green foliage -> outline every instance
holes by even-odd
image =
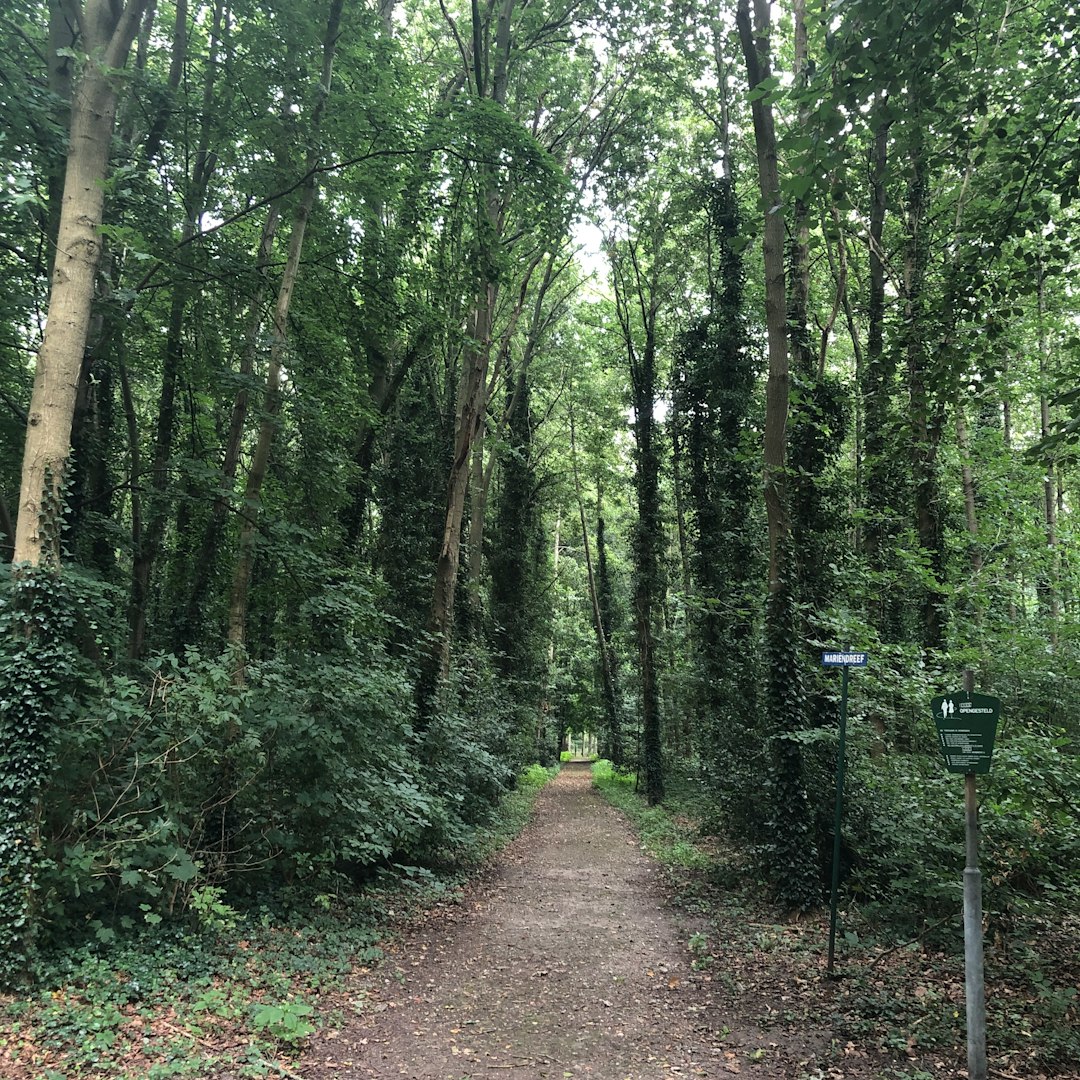
[[[741,255],[735,245],[741,223],[734,184],[721,179],[704,187],[705,215],[704,239],[709,252],[708,310],[690,323],[677,340],[672,380],[675,411],[672,433],[676,451],[686,458],[694,594],[689,598],[692,640],[697,657],[694,674],[695,746],[702,774],[730,823],[745,828],[756,816],[747,799],[758,785],[745,734],[746,714],[754,714],[760,673],[754,662],[757,598],[761,570],[757,553],[756,518],[752,508],[756,493],[756,447],[750,444],[750,426],[755,416],[756,359],[749,347],[744,298],[745,278]]]
[[[0,599],[0,866],[0,983],[10,986],[31,976],[34,965],[42,873],[49,867],[41,848],[40,823],[42,790],[52,771],[57,727],[72,715],[81,668],[72,640],[79,628],[79,604],[68,580],[46,568],[17,567],[5,581]]]
[[[629,817],[649,854],[665,865],[686,870],[703,870],[711,868],[713,860],[695,844],[695,834],[684,823],[680,823],[664,805],[648,805],[637,792],[635,774],[617,769],[610,761],[602,759],[591,766],[593,782],[608,801]]]
[[[854,780],[860,793],[845,835],[852,847],[853,864],[848,887],[870,919],[915,928],[953,916],[960,907],[964,855],[963,792],[959,778],[945,773],[937,756],[891,755],[856,761]],[[981,863],[984,880],[984,909],[993,934],[1010,936],[1080,902],[1080,869],[1074,856],[1080,837],[1072,808],[1080,792],[1070,742],[1044,733],[1022,732],[1006,737],[995,750],[992,773],[980,779]]]
[[[205,657],[191,649],[183,661],[167,655],[154,661],[147,684],[119,673],[96,678],[79,713],[57,735],[59,764],[43,794],[43,837],[50,860],[41,881],[44,909],[57,930],[92,917],[103,941],[119,927],[183,917],[211,932],[227,930],[235,918],[235,896],[274,880],[330,882],[343,873],[359,883],[390,862],[453,864],[469,857],[531,747],[519,714],[482,659],[444,695],[440,709],[421,733],[411,723],[414,696],[407,665],[385,651],[393,628],[374,609],[372,596],[360,590],[313,600],[324,639],[338,645],[298,666],[280,659],[247,664],[243,686],[237,683],[233,656]]]
[[[257,1032],[265,1032],[281,1042],[294,1043],[304,1040],[317,1029],[309,1020],[314,1011],[313,1007],[306,1003],[294,1001],[286,1001],[279,1004],[261,1004],[254,1009],[251,1021],[252,1029]]]
[[[304,1041],[327,1019],[316,1005],[321,994],[343,988],[355,965],[374,965],[383,958],[378,943],[386,939],[396,922],[436,901],[453,900],[456,875],[442,879],[414,867],[396,866],[372,880],[362,893],[347,887],[339,876],[332,892],[319,893],[304,885],[255,892],[234,906],[225,904],[218,886],[196,888],[189,906],[198,916],[195,927],[158,920],[120,922],[108,935],[77,926],[44,950],[37,989],[0,1007],[0,1037],[8,1048],[27,1043],[29,1053],[47,1052],[62,1076],[93,1072],[125,1080],[196,1075],[229,1069],[242,1076],[263,1074],[269,1061],[299,1052]],[[535,765],[523,770],[513,790],[502,801],[491,826],[473,839],[473,857],[486,857],[517,834],[529,818],[537,793],[556,771]],[[361,1011],[365,1001],[353,991],[353,1007]]]

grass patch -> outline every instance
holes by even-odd
[[[650,808],[636,790],[635,774],[617,771],[608,760],[600,760],[592,765],[593,783],[610,803],[630,818],[648,853],[666,866],[685,870],[706,871],[713,869],[716,859],[697,842],[700,835],[696,823],[689,822],[674,813],[664,804]]]
[[[436,904],[459,901],[462,870],[437,876],[419,867],[397,867],[378,877],[375,884],[358,891],[343,879],[339,891],[322,892],[294,887],[254,900],[243,910],[234,910],[219,896],[200,929],[140,926],[103,943],[90,932],[43,957],[41,983],[25,995],[0,997],[0,1076],[5,1080],[163,1080],[212,1077],[227,1072],[238,1077],[281,1076],[297,1058],[307,1038],[326,1022],[341,1023],[342,992],[355,968],[379,963],[394,926]],[[470,854],[470,866],[492,855],[519,833],[528,820],[539,791],[559,770],[534,766],[525,770]]]

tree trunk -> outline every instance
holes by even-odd
[[[298,275],[306,230],[317,192],[315,173],[321,157],[317,144],[331,86],[334,61],[344,0],[331,0],[323,46],[323,59],[318,98],[309,129],[310,149],[305,170],[308,178],[293,220],[289,249],[276,300],[262,417],[245,487],[242,524],[228,608],[227,639],[241,657],[247,645],[246,620],[259,519],[262,487],[269,468],[274,438],[278,425],[283,367],[288,347],[288,316]],[[236,678],[239,683],[245,678],[242,660],[237,664]]]
[[[249,394],[248,383],[254,371],[263,321],[262,307],[268,285],[267,272],[280,218],[279,208],[274,205],[269,208],[262,232],[256,263],[258,287],[250,305],[248,329],[238,367],[239,383],[233,402],[222,461],[220,489],[213,502],[190,574],[187,602],[182,626],[189,634],[195,629],[216,560],[228,512],[230,508],[238,469],[247,415]]]
[[[752,110],[760,194],[766,209],[763,236],[768,363],[764,441],[765,502],[769,537],[769,591],[776,592],[785,571],[784,556],[789,529],[785,489],[786,439],[789,400],[789,359],[786,317],[786,293],[784,259],[784,227],[778,171],[777,150],[772,107],[766,95],[752,101]],[[769,0],[754,0],[755,24],[751,29],[749,0],[739,0],[736,17],[751,93],[770,77]]]
[[[449,675],[455,599],[465,499],[474,441],[481,433],[487,405],[487,378],[498,284],[492,271],[501,237],[501,195],[490,167],[484,165],[477,200],[477,225],[480,237],[476,255],[482,278],[470,320],[469,343],[465,351],[457,394],[454,446],[447,486],[446,512],[438,559],[429,624],[433,650],[417,685],[421,714],[429,708],[435,689]],[[510,20],[516,0],[503,0],[496,26],[494,75],[491,81],[491,99],[498,107],[505,104],[510,45]],[[478,95],[484,96],[488,87],[481,44],[484,27],[477,2],[473,2],[473,67]]]
[[[124,65],[147,0],[129,0],[122,10],[107,0],[88,0],[83,19],[87,58],[73,95],[71,132],[45,332],[38,355],[25,444],[14,557],[16,562],[60,566],[60,525],[77,388],[88,331],[96,274],[101,254],[100,236],[110,144],[117,103],[117,78],[113,72]]]
[[[169,519],[168,491],[173,438],[176,422],[176,393],[183,360],[185,317],[192,286],[189,280],[179,278],[173,286],[166,332],[165,350],[156,416],[154,450],[145,528],[142,515],[133,515],[133,557],[129,606],[129,656],[135,660],[145,654],[151,581],[166,533]],[[219,0],[215,5],[203,94],[198,143],[192,171],[184,196],[184,219],[181,234],[181,246],[189,244],[196,235],[205,205],[213,168],[213,159],[209,149],[212,99],[217,67],[216,55],[221,29],[223,3]],[[175,31],[174,53],[186,52],[186,23],[182,25],[178,18]],[[174,62],[170,72],[170,96],[176,89],[181,73]]]
[[[570,416],[570,448],[576,498],[579,512],[590,602],[598,650],[602,680],[602,694],[607,725],[606,756],[615,764],[621,764],[623,759],[622,741],[610,644],[605,629],[598,587],[594,570],[576,451],[576,442],[573,410],[571,405]]]
[[[661,557],[663,535],[659,481],[659,450],[656,433],[655,404],[657,393],[657,326],[660,302],[660,234],[653,237],[653,264],[647,275],[640,264],[634,241],[628,241],[623,259],[613,247],[612,272],[616,310],[626,350],[632,390],[631,400],[634,412],[635,464],[634,480],[638,517],[633,536],[634,576],[633,598],[641,693],[642,727],[642,768],[647,799],[651,806],[661,802],[664,795],[662,728],[658,669],[660,653],[656,623],[657,607],[663,595]],[[635,326],[630,314],[632,307],[640,313],[641,328]],[[630,263],[630,270],[620,270],[620,263]],[[638,328],[642,339],[641,348],[637,346]]]
[[[635,538],[635,577],[634,602],[642,696],[643,746],[646,797],[650,805],[660,803],[664,795],[660,694],[657,669],[659,652],[655,622],[655,608],[661,594],[659,547],[662,542],[659,481],[659,455],[656,439],[654,408],[656,349],[655,326],[646,327],[646,337],[635,396],[635,437],[637,446],[635,478],[638,506],[638,520]]]
[[[869,283],[867,313],[868,321],[866,359],[861,387],[863,410],[865,491],[863,497],[867,512],[863,535],[863,549],[871,571],[880,578],[886,570],[887,541],[892,532],[889,521],[892,510],[889,457],[886,448],[893,363],[884,350],[885,272],[882,246],[886,207],[885,176],[887,161],[889,124],[882,123],[876,128],[870,162],[871,200],[869,227]],[[895,607],[884,584],[879,584],[870,606],[871,618],[884,640],[893,641],[900,633],[893,614]]]
[[[904,262],[904,294],[905,338],[913,460],[913,474],[916,532],[930,572],[931,583],[923,587],[921,607],[922,639],[925,648],[935,650],[943,648],[945,633],[945,607],[937,585],[942,582],[944,573],[944,544],[938,475],[938,450],[945,417],[943,405],[933,400],[927,383],[928,363],[926,344],[929,335],[924,294],[928,251],[926,212],[928,189],[922,139],[917,133],[909,153],[910,172],[907,199]]]
[[[774,821],[771,858],[778,896],[794,910],[809,907],[817,895],[812,814],[807,797],[800,745],[788,736],[804,727],[804,703],[796,642],[795,585],[788,551],[790,528],[785,477],[790,383],[784,257],[784,226],[772,108],[766,94],[752,101],[759,187],[765,212],[763,243],[769,370],[767,382],[764,445],[765,500],[769,538],[769,594],[765,617],[767,668],[766,708],[772,745],[770,767],[768,810]],[[749,0],[739,0],[736,19],[751,92],[770,76],[770,0],[754,0],[755,21],[751,29]]]
[[[1043,485],[1043,522],[1048,561],[1047,570],[1040,574],[1038,592],[1050,624],[1050,639],[1052,646],[1056,649],[1061,602],[1059,587],[1060,571],[1058,551],[1058,507],[1059,503],[1057,469],[1053,458],[1049,457],[1044,464],[1045,471]],[[1040,256],[1038,268],[1037,295],[1037,318],[1039,361],[1039,420],[1041,437],[1045,440],[1052,432],[1049,392],[1051,375],[1049,350],[1045,322],[1046,303],[1045,292],[1045,273]]]
[[[76,61],[71,54],[78,44],[78,0],[50,0],[47,63],[48,86],[54,102],[53,121],[58,129],[68,133],[71,126],[71,109]],[[59,154],[49,165],[47,179],[47,214],[45,222],[45,236],[50,252],[55,252],[64,192],[65,158]]]

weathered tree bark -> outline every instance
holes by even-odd
[[[768,363],[764,441],[765,502],[769,537],[769,591],[775,593],[780,587],[784,571],[784,556],[789,530],[785,480],[787,427],[790,385],[784,257],[784,227],[778,171],[777,148],[772,107],[766,96],[759,96],[752,103],[752,111],[760,193],[766,209],[763,237]],[[736,17],[751,93],[770,77],[769,0],[754,0],[755,21],[752,29],[750,18],[750,0],[739,0]]]
[[[71,132],[45,332],[38,355],[26,437],[14,556],[17,563],[60,565],[60,519],[77,389],[90,319],[95,280],[101,253],[99,230],[102,220],[110,143],[117,103],[117,78],[114,72],[123,67],[148,0],[129,0],[124,6],[104,0],[87,0],[81,20],[87,57],[73,95]]]

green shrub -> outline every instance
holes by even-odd
[[[854,863],[847,888],[862,901],[864,913],[887,922],[913,927],[960,910],[964,856],[963,778],[946,772],[938,756],[893,753],[877,760],[856,760],[853,773],[863,792],[845,826],[845,839],[853,847]],[[1053,918],[1053,911],[1080,908],[1080,827],[1073,809],[1080,800],[1080,776],[1064,739],[1036,733],[1009,735],[995,750],[992,772],[979,778],[981,838],[980,860],[984,883],[984,909],[991,920],[1039,914]]]

